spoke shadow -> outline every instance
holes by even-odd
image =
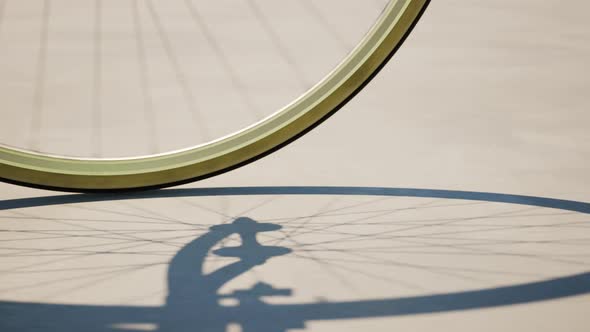
[[[241,216],[229,223],[211,227],[207,232],[180,249],[168,265],[168,295],[164,307],[126,306],[97,306],[7,302],[0,302],[0,331],[132,331],[145,326],[162,331],[225,331],[229,323],[239,324],[243,331],[270,332],[304,328],[307,321],[410,315],[487,308],[555,299],[590,293],[590,272],[537,282],[471,291],[411,297],[361,301],[273,305],[266,303],[263,299],[270,296],[289,296],[293,292],[289,289],[278,289],[269,284],[260,283],[249,289],[235,291],[231,294],[220,295],[219,290],[226,283],[272,258],[289,254],[291,250],[286,247],[261,245],[256,238],[257,233],[277,231],[282,227],[276,224],[262,223]],[[462,191],[362,187],[244,187],[237,188],[177,189],[127,195],[68,195],[0,201],[0,210],[40,206],[89,202],[170,197],[269,195],[351,195],[425,197],[510,203],[554,208],[590,214],[590,203],[538,197]],[[210,255],[238,258],[238,260],[207,274],[203,270],[204,261]],[[212,251],[217,244],[235,233],[242,239],[238,247],[225,247]],[[222,300],[230,298],[239,303],[232,306],[224,305]]]

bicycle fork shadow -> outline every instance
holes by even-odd
[[[159,326],[160,331],[193,331],[197,330],[216,331],[225,331],[228,324],[232,323],[239,324],[244,332],[253,331],[285,331],[289,328],[303,328],[303,322],[287,322],[283,319],[268,321],[273,308],[260,299],[267,296],[291,296],[291,290],[276,289],[269,284],[259,283],[247,290],[240,290],[228,295],[218,295],[222,286],[258,265],[264,264],[268,259],[288,254],[292,251],[286,247],[264,246],[257,241],[256,233],[279,230],[281,226],[273,224],[263,224],[246,217],[239,217],[231,223],[211,227],[209,232],[190,243],[178,252],[169,265],[168,274],[168,295]],[[208,274],[203,274],[203,265],[212,248],[220,242],[236,233],[241,239],[241,245],[236,247],[223,247],[211,253],[218,256],[239,258],[239,261],[230,264]],[[225,306],[220,303],[222,299],[235,299],[239,303],[234,306]]]

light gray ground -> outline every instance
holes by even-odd
[[[226,331],[265,331],[302,330],[311,331],[587,331],[589,326],[590,214],[590,200],[590,117],[588,95],[590,83],[590,26],[587,19],[590,5],[585,1],[434,0],[405,45],[368,87],[329,121],[288,147],[246,167],[221,176],[181,187],[188,190],[150,195],[151,199],[95,200],[71,198],[50,206],[51,200],[21,201],[15,207],[11,199],[52,196],[61,194],[0,184],[0,326],[0,330],[103,330],[109,328],[135,330],[161,330]],[[250,247],[246,266],[210,251],[204,261],[198,257],[198,244],[216,233],[208,228],[243,217],[283,227],[257,236],[261,245],[278,247],[267,252],[278,255],[264,263],[255,261],[264,248]],[[251,287],[260,281],[292,293],[263,299],[276,311],[256,302],[241,301],[244,314],[230,317],[224,310],[238,301],[216,296]],[[283,186],[348,186],[429,189],[433,191],[387,189],[388,196],[368,196],[374,190],[338,189],[347,195],[328,194],[320,188],[288,189]],[[579,203],[532,199],[526,205],[520,197],[463,193],[457,191],[499,193],[571,200]],[[9,123],[19,114],[2,108],[3,131],[19,132]],[[208,274],[229,263],[244,273],[227,272],[207,280]],[[190,188],[270,186],[274,188],[210,191]],[[241,245],[235,234],[229,240],[211,244],[214,249]],[[361,307],[358,302],[385,299],[390,302]],[[282,316],[274,316],[279,305],[294,305]],[[358,318],[382,312],[383,318]],[[347,307],[330,305],[345,302],[358,303]],[[179,250],[197,238],[195,246]],[[221,286],[215,283],[226,278],[231,280]]]

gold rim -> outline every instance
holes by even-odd
[[[366,36],[350,55],[318,84],[290,104],[263,120],[231,135],[206,144],[179,151],[143,157],[116,159],[90,159],[53,156],[36,153],[0,145],[0,177],[5,181],[28,186],[71,191],[129,190],[133,189],[162,187],[204,178],[238,167],[280,148],[309,130],[335,111],[360,89],[375,74],[402,42],[427,4],[429,0],[392,0]]]

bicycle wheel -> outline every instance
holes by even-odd
[[[231,134],[188,148],[138,157],[110,158],[66,157],[44,152],[36,152],[29,149],[0,145],[0,177],[7,182],[41,188],[72,191],[108,191],[142,189],[168,186],[205,178],[239,167],[275,151],[301,136],[330,116],[358,92],[379,70],[401,44],[427,5],[428,0],[391,0],[367,34],[339,65],[318,83],[286,106],[261,120]],[[163,44],[181,88],[185,92],[190,105],[191,93],[181,68],[171,52],[170,42],[163,38]],[[47,56],[48,22],[51,11],[50,2],[46,0],[42,9],[43,20],[39,23],[42,27],[41,40],[46,41],[39,46],[39,60]],[[100,95],[101,64],[101,59],[94,57],[95,94]],[[155,29],[163,28],[161,21],[155,13],[152,2],[146,1],[147,11],[152,14]],[[96,0],[95,24],[105,23],[100,10],[102,1]],[[36,64],[42,74],[47,74],[44,70],[45,63],[41,60]],[[190,13],[194,16],[201,15],[187,2]],[[36,89],[37,95],[33,96],[34,102],[40,103],[41,96]],[[97,98],[92,107],[97,108],[103,107]],[[98,45],[94,51],[102,51]],[[149,40],[144,40],[143,44],[149,44]],[[101,36],[95,33],[97,40]]]

